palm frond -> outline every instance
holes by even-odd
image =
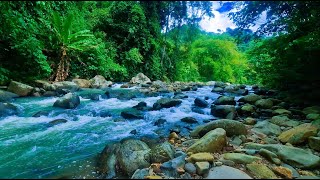
[[[72,14],[68,14],[67,18],[64,21],[63,25],[62,29],[63,27],[62,35],[63,41],[67,43],[68,41],[68,39],[71,33],[72,24],[73,18]]]
[[[61,19],[60,15],[56,12],[53,12],[52,17],[52,21],[53,29],[56,34],[58,38],[59,39],[61,40],[62,39],[61,36],[61,28],[62,30],[61,25]]]

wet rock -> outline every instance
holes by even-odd
[[[0,102],[9,102],[14,98],[16,98],[20,96],[16,94],[11,92],[0,90]]]
[[[158,110],[162,109],[163,108],[168,108],[180,105],[182,102],[181,100],[175,99],[166,98],[162,98],[158,100],[157,99],[156,103],[153,104],[153,109]]]
[[[226,118],[227,115],[231,112],[235,112],[235,106],[231,105],[212,105],[211,108],[211,114],[214,116],[222,118]]]
[[[288,164],[298,168],[304,169],[308,169],[318,167],[320,166],[320,157],[313,154],[309,151],[300,148],[283,145],[277,144],[265,144],[249,143],[245,143],[245,148],[251,149],[255,149],[259,150],[263,148],[268,150],[276,154],[279,158],[279,159]]]
[[[196,173],[196,168],[194,164],[190,163],[186,163],[184,167],[185,171],[191,174],[191,175]]]
[[[207,107],[209,104],[204,100],[200,98],[196,98],[194,101],[195,106],[202,107]]]
[[[9,85],[7,90],[10,92],[14,93],[20,96],[27,96],[31,94],[34,88],[31,86],[15,81],[11,81]]]
[[[291,127],[295,127],[299,125],[301,123],[298,121],[291,120],[286,116],[273,116],[271,120],[270,121],[270,122],[279,126]]]
[[[205,114],[205,112],[202,108],[196,107],[191,107],[191,110],[194,112],[201,114]]]
[[[221,96],[217,98],[214,102],[214,104],[219,105],[235,105],[236,103],[234,99],[234,97],[225,96]]]
[[[246,120],[245,118],[243,123],[247,125],[252,125],[256,124],[257,120],[256,122],[256,119],[249,117],[246,118]]]
[[[310,115],[309,113],[306,117],[306,119],[311,120],[313,120],[320,119],[320,114],[312,113]]]
[[[300,177],[300,175],[296,169],[289,165],[284,163],[282,163],[281,166],[282,167],[286,168],[290,170],[291,170],[292,174],[292,177],[295,178]]]
[[[138,73],[135,77],[132,77],[131,81],[130,79],[130,83],[135,84],[144,84],[151,83],[151,81],[147,76],[142,73]]]
[[[32,116],[33,117],[37,117],[44,116],[48,116],[50,112],[48,111],[39,111]]]
[[[288,115],[288,116],[292,114],[291,111],[284,109],[277,109],[273,111],[272,114],[275,115]]]
[[[164,174],[170,177],[179,177],[179,174],[177,172],[177,168],[183,168],[185,164],[185,159],[186,155],[182,155],[164,163],[160,166],[160,168]]]
[[[63,81],[59,82],[55,82],[51,85],[54,85],[56,90],[56,91],[64,89],[68,90],[68,92],[74,92],[79,90],[79,86],[75,83],[70,81]]]
[[[215,129],[217,128],[221,128],[225,130],[226,131],[226,135],[229,137],[236,135],[246,135],[247,133],[247,131],[244,124],[238,121],[226,119],[219,119],[221,120],[217,120],[201,125],[196,127],[195,130],[191,131],[190,134],[191,137],[201,137],[203,136],[210,131]]]
[[[58,107],[68,109],[72,109],[77,107],[80,103],[80,99],[78,95],[71,93],[69,93],[67,94],[55,101],[56,102],[52,105],[55,107]]]
[[[248,95],[249,92],[248,89],[239,89],[239,90],[232,92],[235,94],[237,94],[243,96]]]
[[[227,160],[230,160],[236,163],[240,163],[245,164],[252,163],[252,162],[261,160],[261,158],[254,156],[252,156],[240,153],[225,153],[224,155],[223,153],[223,158]]]
[[[135,129],[131,131],[130,130],[130,134],[134,134],[133,135],[137,134],[137,130]]]
[[[110,144],[106,145],[102,152],[98,154],[97,168],[100,173],[104,176],[104,178],[110,179],[116,176],[116,171],[117,157],[116,157],[119,150],[120,144],[121,143],[112,143],[114,144]]]
[[[219,87],[214,87],[216,88],[213,88],[211,92],[220,93],[224,92],[223,91],[223,88]]]
[[[173,98],[174,99],[181,99],[188,98],[188,96],[182,93],[178,93],[180,94],[176,94]]]
[[[310,106],[312,107],[307,107],[303,109],[303,112],[305,115],[310,114],[320,114],[320,106]]]
[[[242,102],[252,104],[256,104],[254,103],[262,98],[258,95],[254,94],[250,94],[248,95],[247,95],[243,97],[241,97],[238,101],[238,102]]]
[[[134,108],[138,110],[143,110],[147,107],[147,103],[142,101],[143,102],[140,102],[136,105],[131,108]]]
[[[317,127],[319,130],[320,128],[320,119],[316,120],[315,120],[311,122],[311,125]],[[319,133],[320,133],[320,132],[319,131]],[[319,136],[319,135],[318,134],[318,136]]]
[[[141,169],[137,169],[131,177],[131,179],[145,179],[145,177],[149,175],[149,168],[145,168]]]
[[[242,144],[242,140],[237,136],[234,136],[232,140],[233,141],[231,141],[228,143],[236,146],[240,146]]]
[[[226,83],[218,81],[216,81],[214,85],[215,89],[216,87],[220,87],[223,88],[227,86]]]
[[[291,170],[285,167],[279,166],[275,167],[272,168],[272,169],[275,173],[276,174],[277,174],[283,178],[290,179],[294,178],[293,177],[293,174]]]
[[[209,172],[210,164],[207,162],[197,162],[195,163],[197,174],[202,175],[204,175],[208,173]]]
[[[106,81],[106,80],[103,76],[99,75],[96,75],[95,77],[89,80],[91,84],[91,87],[94,88],[102,89],[107,88],[112,86],[112,82],[110,81]]]
[[[146,168],[150,166],[150,151],[151,151],[147,144],[139,140],[129,139],[122,142],[119,148],[119,151],[117,155],[117,159],[119,162],[120,167],[122,171],[126,174],[130,176],[134,173],[136,169],[142,168]]]
[[[76,78],[71,81],[73,82],[79,86],[81,88],[90,88],[91,84],[92,83],[88,80],[84,79],[78,79]]]
[[[4,103],[0,102],[0,117],[4,117],[8,116],[17,115],[18,113],[18,108],[15,106],[9,103]]]
[[[170,160],[174,158],[174,150],[173,146],[169,143],[168,142],[164,142],[164,143],[157,145],[151,149],[151,162],[154,163],[162,163]]]
[[[317,151],[320,151],[320,137],[316,137],[312,136],[308,138],[308,141],[309,147]]]
[[[208,176],[203,179],[252,179],[249,175],[242,171],[235,168],[223,165],[222,166],[214,167],[209,170]]]
[[[167,122],[165,119],[158,119],[158,120],[154,122],[154,126],[158,126],[159,127]]]
[[[266,165],[262,164],[254,163],[250,163],[252,164],[247,164],[246,166],[253,174],[259,178],[266,179],[276,179],[277,177],[273,172],[273,171],[269,169]]]
[[[49,126],[54,126],[60,124],[65,123],[68,121],[65,119],[57,119],[49,122]]]
[[[205,152],[203,153],[199,153],[193,154],[185,160],[188,162],[194,163],[197,162],[204,162],[202,161],[210,162],[212,163],[214,159],[213,155],[209,153]]]
[[[270,135],[279,135],[281,132],[281,130],[279,126],[269,122],[270,121],[259,121],[255,126],[254,124],[254,128],[251,130],[254,132],[262,133],[269,136]]]
[[[191,124],[195,123],[199,123],[198,122],[195,118],[191,117],[184,117],[186,118],[182,118],[181,121],[187,123]]]
[[[259,108],[266,109],[270,109],[273,105],[273,101],[269,99],[259,99],[261,100],[257,100],[255,103],[255,107],[256,106]]]
[[[46,97],[57,96],[57,93],[54,91],[47,91],[43,93],[43,96]]]
[[[279,165],[281,164],[281,161],[276,154],[266,149],[263,149],[263,148],[259,150],[259,154],[267,159],[273,163]]]
[[[143,119],[144,117],[144,116],[142,112],[136,109],[132,108],[125,110],[121,112],[121,116],[126,119]]]
[[[187,149],[187,152],[191,152],[195,153],[200,152],[218,152],[222,150],[222,149],[226,144],[226,132],[225,130],[221,128],[217,128],[207,133],[201,138],[192,145]]]
[[[248,116],[252,115],[253,112],[255,112],[255,109],[253,105],[247,104],[241,107],[241,114],[243,115],[247,115]]]
[[[309,123],[305,123],[307,124],[302,124],[298,126],[286,131],[281,133],[278,138],[283,143],[298,144],[303,142],[307,140],[308,138],[308,137],[316,135],[317,133],[318,128],[314,126],[313,126]]]

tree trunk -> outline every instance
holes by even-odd
[[[62,52],[61,58],[59,63],[58,66],[55,77],[55,82],[62,81],[64,81],[68,76],[70,67],[70,63],[69,60],[67,56],[65,47],[63,47],[61,48]]]

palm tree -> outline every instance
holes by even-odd
[[[69,14],[66,18],[61,17],[57,12],[54,12],[52,19],[52,29],[57,40],[56,44],[59,48],[60,58],[58,66],[54,74],[50,79],[56,81],[64,81],[68,76],[70,68],[70,58],[68,55],[70,51],[83,51],[87,50],[91,48],[96,48],[98,45],[96,40],[93,34],[88,30],[83,30],[75,32],[72,31],[73,15]]]

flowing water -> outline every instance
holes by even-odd
[[[195,97],[203,98],[208,97],[207,103],[211,104],[220,95],[211,92],[212,87],[204,86],[195,91],[190,91],[184,92],[189,98],[182,99],[182,103],[179,107],[166,108],[156,111],[148,111],[144,113],[144,119],[114,122],[113,119],[120,116],[121,111],[136,105],[142,101],[146,102],[148,106],[152,106],[157,100],[163,97],[172,97],[174,93],[168,93],[153,97],[141,97],[128,100],[120,100],[116,98],[105,99],[100,96],[99,101],[95,101],[88,99],[80,98],[81,103],[76,109],[64,109],[53,107],[53,104],[59,97],[34,97],[18,98],[12,103],[18,107],[20,112],[19,116],[10,116],[0,119],[0,178],[58,178],[62,176],[82,178],[95,178],[97,173],[95,171],[95,159],[98,153],[102,151],[106,144],[114,141],[118,141],[126,137],[133,136],[130,131],[136,129],[140,136],[146,135],[157,136],[156,131],[159,127],[153,125],[156,120],[160,118],[166,119],[168,124],[179,122],[181,118],[191,116],[197,119],[200,125],[205,120],[214,118],[210,113],[210,108],[204,108],[204,114],[199,114],[191,110]],[[87,89],[76,93],[80,95],[88,93],[98,93],[102,95],[105,91],[94,89]],[[32,117],[32,115],[41,110],[50,110],[49,116]],[[56,119],[65,119],[69,121],[53,126],[48,126],[49,122]],[[112,117],[101,117],[96,115],[103,111],[107,111],[112,113]],[[120,89],[120,84],[115,84],[111,89]]]

